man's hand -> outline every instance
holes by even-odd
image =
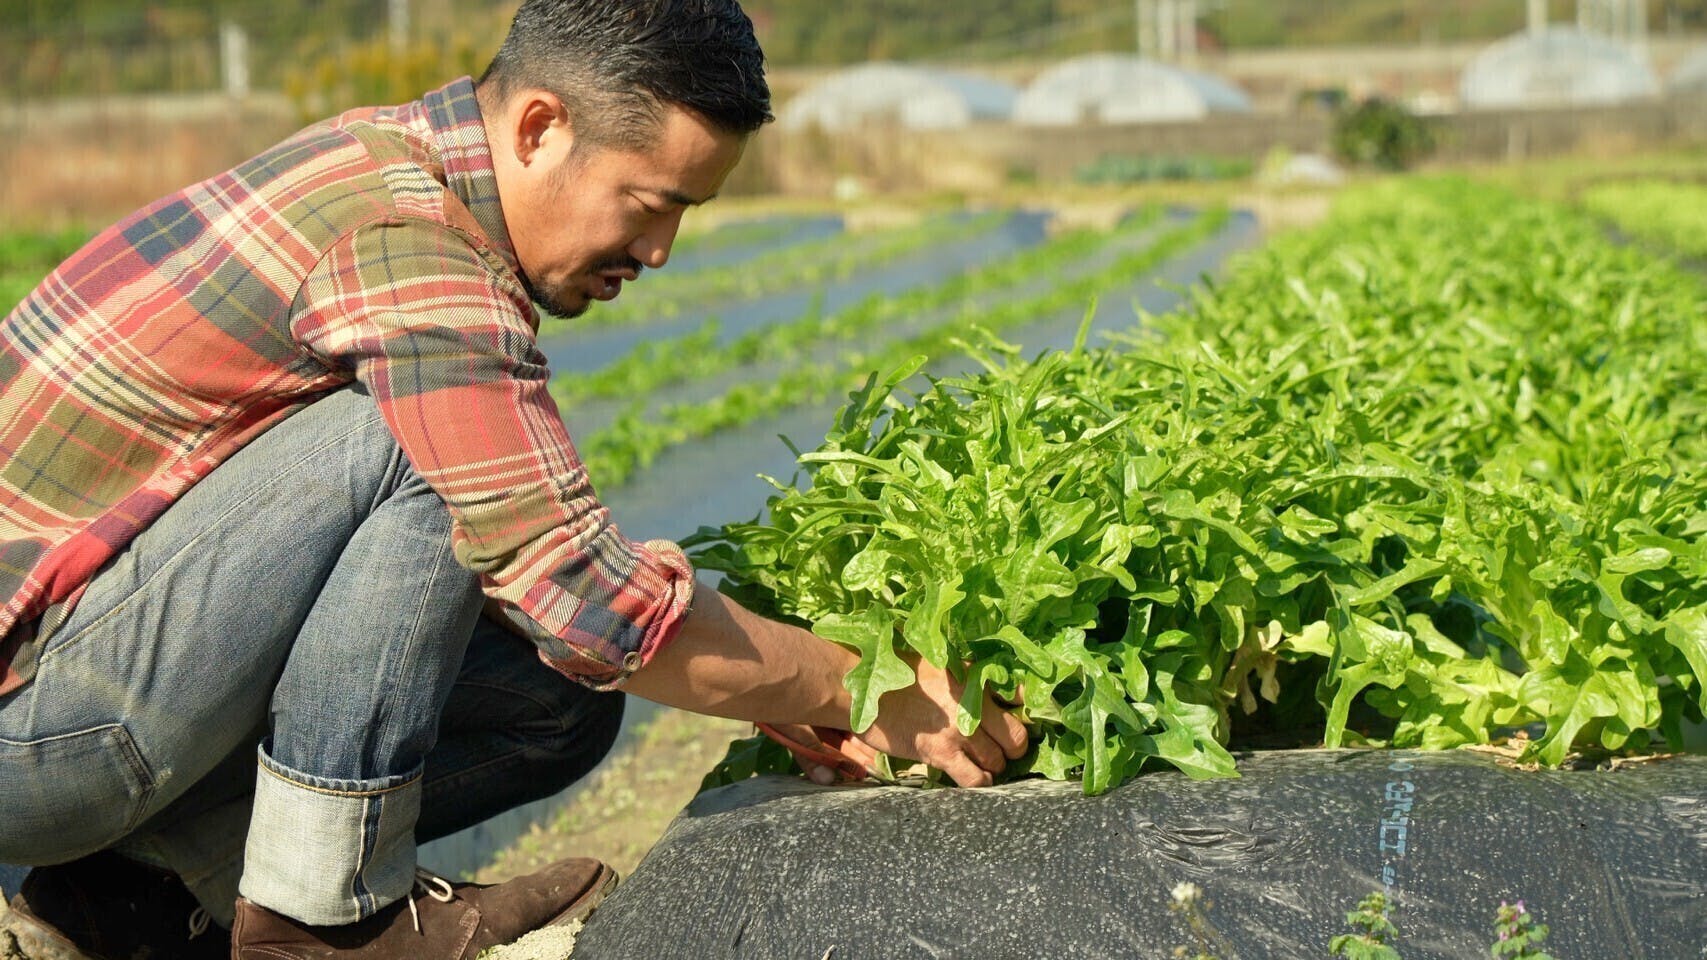
[[[697,712],[774,724],[802,724],[845,730],[849,723],[850,697],[840,681],[859,660],[853,652],[802,629],[762,618],[703,585],[680,635],[628,679],[627,691],[654,701]],[[962,786],[988,785],[1008,761],[1024,755],[1028,740],[1023,725],[985,695],[981,724],[971,737],[962,736],[954,725],[961,688],[944,671],[917,660],[917,684],[882,696],[877,721],[857,738],[870,747],[895,756],[922,761],[944,771]]]
[[[989,786],[1010,760],[1021,758],[1027,750],[1027,732],[1019,720],[997,705],[986,691],[979,726],[970,737],[961,735],[954,722],[963,685],[953,680],[947,673],[921,660],[914,665],[919,680],[914,686],[886,693],[880,700],[877,720],[857,738],[871,747],[891,755],[922,761],[947,773],[960,787]]]
[[[921,661],[915,664],[919,684],[884,695],[876,721],[864,734],[854,735],[841,730],[800,724],[772,725],[778,733],[806,749],[793,751],[809,779],[827,786],[846,774],[811,757],[808,752],[833,756],[839,754],[868,769],[875,765],[877,752],[924,762],[948,773],[960,786],[988,786],[1009,761],[1023,756],[1027,748],[1027,732],[1022,724],[986,694],[981,724],[972,737],[962,737],[953,723],[962,687],[945,673]]]

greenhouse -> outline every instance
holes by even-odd
[[[1461,100],[1467,109],[1582,106],[1610,104],[1657,95],[1661,87],[1655,73],[1629,49],[1609,38],[1568,27],[1553,27],[1509,37],[1479,54],[1466,69],[1461,81]]]
[[[1041,73],[1019,98],[1013,112],[1016,123],[1038,126],[1061,126],[1089,123],[1117,124],[1200,119],[1212,113],[1249,113],[1250,100],[1242,91],[1218,77],[1128,55],[1098,54],[1071,59]]]
[[[1006,121],[1011,114],[1018,90],[1013,86],[991,79],[939,69],[883,62],[860,65],[837,73],[805,89],[780,108],[779,123],[793,128],[817,127],[826,131],[846,130],[873,124],[893,124],[912,129],[952,129],[983,121]]]
[[[1677,64],[1670,76],[1669,89],[1675,93],[1692,93],[1707,94],[1707,48],[1700,48],[1687,56]]]

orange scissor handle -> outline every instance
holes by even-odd
[[[870,776],[870,771],[864,764],[841,750],[838,746],[852,736],[845,731],[815,726],[811,728],[825,746],[820,748],[795,740],[769,724],[757,722],[756,727],[768,737],[785,747],[803,763],[810,763],[830,768],[852,779],[864,779]]]

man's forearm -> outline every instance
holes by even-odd
[[[747,610],[703,583],[679,635],[629,678],[623,689],[646,699],[696,712],[758,722],[807,723],[845,729],[849,718],[849,696],[841,681],[858,656],[803,629],[769,620]]]

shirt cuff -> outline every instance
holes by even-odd
[[[645,571],[642,577],[653,579],[655,600],[633,624],[639,635],[639,642],[616,663],[571,644],[550,644],[551,650],[542,647],[539,654],[541,660],[556,671],[596,691],[619,691],[630,676],[644,666],[677,636],[691,606],[695,588],[694,571],[684,552],[677,544],[665,539],[633,544],[636,556]]]

